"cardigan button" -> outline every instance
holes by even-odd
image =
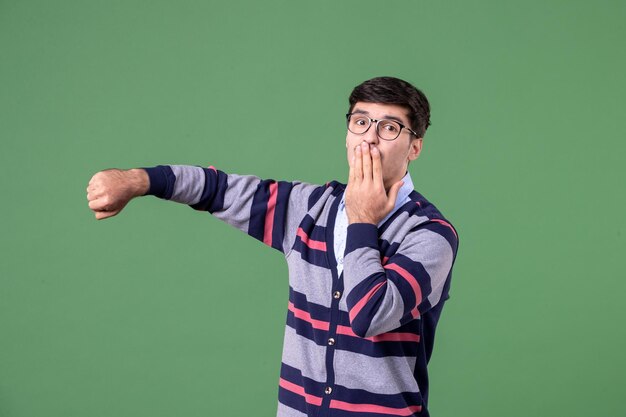
[[[333,346],[335,343],[335,339],[331,337],[331,338],[328,339],[328,345]]]
[[[329,387],[326,387],[324,392],[326,393],[324,394],[330,395],[332,392],[332,387],[328,386]]]
[[[335,299],[339,299],[341,296],[341,292],[339,291],[335,291],[333,294],[333,298]]]

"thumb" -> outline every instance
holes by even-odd
[[[388,195],[388,206],[389,204],[392,208],[395,204],[397,197],[398,193],[400,189],[404,183],[403,181],[399,181],[394,184],[393,184],[389,190]]]

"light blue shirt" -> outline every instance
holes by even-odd
[[[337,216],[335,221],[334,234],[334,248],[337,264],[337,271],[339,277],[343,270],[343,258],[345,249],[348,221],[347,214],[345,208],[345,193],[344,193],[338,207]],[[397,196],[394,208],[387,216],[378,223],[378,228],[403,205],[410,201],[409,194],[415,189],[409,172],[407,171],[406,175],[401,179],[404,183],[400,189]]]

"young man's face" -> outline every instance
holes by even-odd
[[[422,139],[415,139],[407,129],[403,128],[399,136],[394,140],[384,140],[378,137],[376,129],[376,123],[372,122],[368,130],[364,133],[359,135],[348,130],[346,140],[348,163],[354,154],[355,147],[363,142],[378,148],[381,157],[384,186],[387,191],[395,183],[403,178],[406,172],[409,161],[416,159],[421,151]],[[363,102],[357,102],[351,112],[360,114],[376,120],[387,119],[395,120],[410,128],[410,124],[406,108],[397,105]]]

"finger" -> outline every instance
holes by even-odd
[[[388,200],[387,204],[389,209],[391,210],[395,205],[398,193],[402,185],[404,184],[403,181],[399,181],[394,184],[391,187],[388,193]]]
[[[97,211],[95,214],[96,219],[99,220],[100,220],[115,216],[116,215],[120,212],[118,211]]]
[[[355,180],[360,180],[363,178],[362,153],[361,147],[362,146],[358,145],[355,148],[355,157],[354,170]]]
[[[380,152],[376,146],[373,146],[371,150],[372,160],[372,172],[373,180],[375,185],[383,186],[382,165],[381,161]]]
[[[88,205],[91,210],[96,211],[109,211],[108,202],[107,200],[103,199],[94,199],[96,200],[89,201]]]
[[[356,153],[352,152],[352,156],[349,159],[349,182],[352,182],[354,179],[355,174],[354,173],[355,158],[355,154]]]
[[[363,176],[365,180],[372,181],[372,162],[370,150],[370,144],[363,142],[362,147],[362,154]]]
[[[98,199],[101,195],[101,193],[98,193],[92,190],[91,190],[87,193],[87,197],[88,201],[90,201]]]

